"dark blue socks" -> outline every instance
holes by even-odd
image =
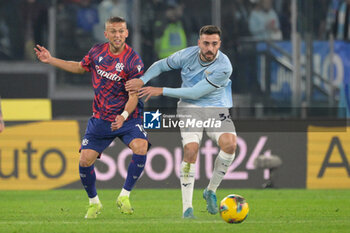
[[[79,170],[81,181],[87,193],[89,198],[92,198],[96,196],[97,195],[95,183],[96,181],[96,175],[94,169],[94,165],[93,165],[89,167],[81,167],[79,164]]]
[[[132,156],[132,160],[129,165],[127,177],[123,188],[128,191],[131,191],[136,182],[144,169],[144,168],[146,161],[146,155],[141,155],[133,154]]]

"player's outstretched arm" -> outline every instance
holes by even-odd
[[[131,92],[137,91],[145,84],[152,79],[158,76],[163,72],[168,71],[172,70],[171,69],[167,63],[165,58],[152,64],[143,76],[139,79],[134,79],[127,81],[126,86],[125,84],[126,91],[133,91]]]
[[[145,97],[146,95],[146,97],[145,101],[149,101],[147,100],[152,96],[157,96],[161,95],[170,97],[179,98],[190,99],[195,100],[200,98],[205,95],[210,93],[216,90],[217,88],[204,79],[205,80],[202,80],[192,87],[180,88],[166,88],[150,87],[145,87],[141,88],[138,94],[140,98]]]
[[[44,47],[39,45],[37,45],[34,49],[35,52],[37,57],[41,62],[52,65],[59,68],[69,72],[74,73],[80,74],[85,73],[85,69],[81,66],[80,62],[71,61],[67,61],[53,57],[52,57],[50,52]]]
[[[156,87],[149,86],[141,88],[138,94],[139,98],[141,98],[146,96],[145,102],[147,102],[150,98],[152,96],[158,96],[163,95],[163,88],[159,87]]]

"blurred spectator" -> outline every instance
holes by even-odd
[[[37,44],[44,44],[44,35],[46,35],[45,31],[47,31],[47,21],[48,16],[47,14],[48,10],[46,5],[41,2],[37,0],[22,0],[20,7],[20,15],[22,20],[21,22],[23,29],[24,51],[24,55],[26,59],[31,60],[36,60],[35,55],[33,51],[33,47]]]
[[[77,23],[76,38],[79,43],[78,44],[79,47],[82,52],[86,52],[90,49],[91,45],[95,43],[96,42],[93,36],[93,29],[95,25],[99,22],[99,18],[98,14],[97,7],[96,5],[92,3],[92,0],[80,0],[79,7],[77,11],[76,20]]]
[[[280,12],[279,16],[281,28],[282,36],[283,39],[287,40],[291,38],[291,1],[287,0],[289,1],[283,1],[281,14]]]
[[[185,5],[183,11],[184,9],[182,20],[184,28],[186,33],[187,41],[188,46],[198,45],[198,28],[200,28],[204,25],[208,25],[212,24],[212,20],[211,17],[208,17],[208,9],[210,9],[211,8],[212,0],[201,0],[200,3],[196,0],[181,0],[181,4]],[[228,0],[231,1],[233,0]]]
[[[76,60],[81,57],[81,54],[76,55],[76,48],[78,47],[75,33],[76,29],[76,14],[78,7],[78,5],[74,3],[68,2],[68,0],[62,0],[57,3],[57,9],[56,13],[57,19],[57,28],[56,34],[57,34],[56,47],[56,52],[58,57],[69,60]]]
[[[239,0],[231,1],[233,0],[227,0],[222,3],[222,7],[221,11],[222,13],[222,17],[223,39],[224,43],[223,44],[223,49],[226,53],[231,54],[236,52],[238,44],[239,38],[251,36],[250,35],[248,24],[249,16],[249,1]]]
[[[145,65],[145,68],[150,66],[157,58],[154,45],[156,37],[155,28],[156,22],[161,21],[163,18],[162,14],[166,7],[166,3],[161,0],[142,0],[141,3],[141,10],[142,8],[140,19],[142,41],[141,39],[142,53],[142,59]]]
[[[1,17],[0,18],[0,60],[6,60],[10,58],[11,56],[11,51],[10,44],[11,46],[9,35],[9,30],[5,20]],[[0,15],[2,15],[1,12]],[[1,5],[0,7],[1,9]]]
[[[0,3],[0,60],[20,60],[24,58],[24,31],[29,23],[33,24],[31,29],[33,34],[32,40],[38,39],[42,38],[42,34],[40,31],[40,27],[39,20],[46,20],[33,17],[35,18],[26,17],[30,14],[33,14],[33,10],[37,12],[41,10],[37,9],[29,8],[23,11],[23,5],[28,3],[26,0],[16,0],[6,1],[2,0]],[[26,22],[29,18],[30,22]],[[42,25],[46,25],[44,21]],[[35,30],[34,27],[39,30]],[[34,22],[32,21],[34,18]]]
[[[272,0],[256,0],[258,1],[256,5],[252,11],[249,18],[249,29],[253,37],[254,38],[260,40],[277,40],[282,39],[282,33],[281,33],[279,20],[275,11],[272,7]]]
[[[338,7],[336,12],[335,17],[333,28],[333,32],[335,37],[335,39],[342,40],[349,40],[350,38],[350,0],[344,0]]]
[[[88,33],[92,33],[93,28],[95,24],[99,23],[99,19],[98,12],[96,6],[91,3],[91,0],[81,0],[80,3],[80,7],[77,12],[77,29]]]
[[[94,35],[95,39],[99,42],[105,42],[106,38],[104,36],[104,31],[105,27],[104,23],[112,16],[116,16],[124,18],[127,22],[130,22],[130,18],[128,14],[128,10],[126,1],[124,0],[104,0],[98,5],[97,10],[98,8],[99,23],[94,25]]]
[[[167,8],[165,12],[165,20],[157,20],[155,27],[156,39],[156,43],[155,48],[159,59],[165,58],[173,53],[186,47],[187,45],[187,39],[182,21],[183,11],[183,5],[178,5],[174,3],[169,3]]]
[[[337,11],[337,10],[342,2],[344,0],[330,0],[330,4],[329,2],[328,7],[326,21],[326,29],[327,33],[332,33],[333,29],[333,26],[335,22]]]
[[[313,31],[313,35],[315,40],[322,40],[326,39],[327,31],[326,27],[327,21],[326,23],[328,11],[328,7],[330,0],[313,0],[312,5],[314,9],[312,21]],[[307,14],[309,6],[309,4],[307,4],[306,9],[306,14]]]

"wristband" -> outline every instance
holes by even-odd
[[[128,118],[129,114],[128,112],[124,110],[122,114],[120,115],[126,120]]]

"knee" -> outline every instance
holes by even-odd
[[[134,154],[143,155],[145,155],[147,153],[148,145],[148,141],[144,139],[135,139],[130,143],[130,147]]]
[[[93,150],[87,149],[85,149],[81,151],[80,159],[79,161],[79,165],[82,167],[89,167],[94,164],[95,161],[99,154],[99,153]]]
[[[88,157],[83,154],[81,154],[79,162],[79,165],[82,167],[91,167],[89,166],[93,165],[94,161],[89,159],[88,158]]]
[[[196,161],[197,156],[199,148],[198,144],[194,145],[196,144],[189,143],[184,146],[184,161],[188,163],[195,163]]]
[[[233,154],[235,153],[237,144],[236,143],[236,136],[232,134],[228,135],[225,135],[225,134],[220,137],[219,142],[220,149],[229,154]]]

